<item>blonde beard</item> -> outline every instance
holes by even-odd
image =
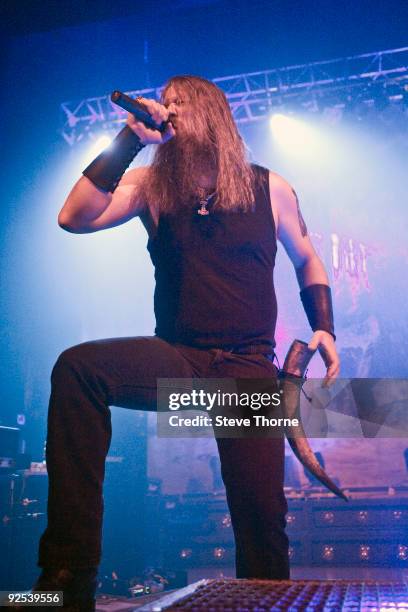
[[[209,127],[204,121],[196,120],[196,125],[191,125],[189,119],[184,119],[178,125],[176,120],[176,136],[158,147],[141,190],[140,198],[156,210],[166,214],[172,214],[198,203],[199,187],[203,187],[210,192],[216,192],[213,202],[213,209],[228,211],[252,210],[254,199],[252,185],[253,177],[251,167],[246,163],[241,140],[228,130],[222,133]],[[225,141],[219,138],[232,138],[234,143]]]
[[[163,176],[167,175],[169,168],[171,173],[171,179],[181,197],[181,201],[190,202],[197,198],[198,186],[207,186],[202,183],[213,178],[215,183],[218,169],[216,148],[212,142],[199,140],[195,135],[178,133],[173,139],[161,146],[165,149],[163,157],[163,165],[166,164],[167,168]],[[161,163],[155,167],[159,177],[161,174]],[[215,184],[210,187],[215,187]]]

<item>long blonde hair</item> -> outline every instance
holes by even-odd
[[[216,173],[216,196],[213,207],[225,211],[252,209],[254,204],[254,178],[252,169],[246,158],[245,146],[238,131],[225,95],[215,84],[202,77],[189,76],[175,76],[168,81],[162,93],[162,103],[170,88],[189,105],[191,120],[190,133],[183,137],[182,130],[171,140],[158,146],[146,176],[143,187],[143,195],[146,202],[155,206],[162,212],[175,212],[182,202],[190,201],[197,192],[196,176],[200,169]]]

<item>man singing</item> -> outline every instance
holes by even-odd
[[[96,574],[101,552],[104,464],[111,437],[110,405],[146,410],[156,409],[156,378],[276,378],[277,370],[273,363],[277,309],[273,280],[277,238],[282,242],[296,270],[302,303],[314,333],[308,346],[319,349],[327,368],[326,379],[337,377],[340,365],[335,346],[331,297],[327,274],[310,241],[295,192],[281,176],[246,161],[244,147],[223,92],[212,83],[200,77],[182,76],[170,79],[163,91],[161,103],[144,100],[155,123],[168,122],[164,133],[146,127],[131,115],[111,146],[90,165],[73,188],[58,217],[59,226],[73,233],[88,233],[114,227],[139,215],[148,233],[148,250],[155,268],[155,336],[99,340],[72,347],[61,354],[53,370],[48,424],[47,463],[49,478],[48,525],[40,541],[39,564],[43,569],[36,590],[63,590],[67,608],[93,611]],[[238,578],[288,579],[288,541],[285,531],[286,502],[283,489],[284,442],[283,438],[217,438],[221,464],[236,544],[236,569]],[[137,152],[146,144],[158,144],[152,165],[124,172]]]

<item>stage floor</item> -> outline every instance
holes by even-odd
[[[393,582],[408,582],[408,568],[366,567],[336,567],[316,566],[310,567],[296,566],[291,568],[291,579],[296,580],[385,580]],[[210,579],[231,578],[235,578],[235,571],[233,567],[229,568],[225,568],[221,571],[213,567],[203,568],[192,569],[188,571],[188,584],[192,583],[204,578]]]
[[[408,582],[401,580],[388,580],[383,577],[377,580],[306,580],[272,581],[264,580],[202,579],[183,588],[132,600],[99,595],[96,608],[97,612],[129,612],[134,609],[143,612],[152,612],[186,610],[198,612],[253,612],[252,610],[282,612],[289,610],[300,612],[379,612],[384,610],[396,612],[408,609]]]

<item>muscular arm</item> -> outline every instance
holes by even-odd
[[[311,242],[307,232],[307,228],[302,216],[297,195],[288,183],[280,176],[271,172],[269,179],[271,202],[278,239],[283,245],[295,269],[299,286],[301,290],[312,285],[318,284],[330,286],[326,271]],[[309,344],[310,348],[314,349],[318,348],[327,367],[326,381],[330,378],[335,378],[339,372],[339,360],[334,343],[333,337],[327,331],[316,330]]]
[[[295,192],[287,182],[280,176],[271,172],[269,181],[271,199],[277,232],[277,237],[284,247],[295,269],[300,289],[313,284],[321,284],[330,285],[325,269],[312,244],[307,232],[307,228],[302,216],[297,196]]]
[[[119,225],[142,213],[144,209],[144,205],[136,195],[147,168],[137,168],[126,172],[113,194],[104,192],[94,185],[87,177],[83,176],[76,183],[67,198],[58,216],[58,223],[65,230],[75,233],[90,233]]]

